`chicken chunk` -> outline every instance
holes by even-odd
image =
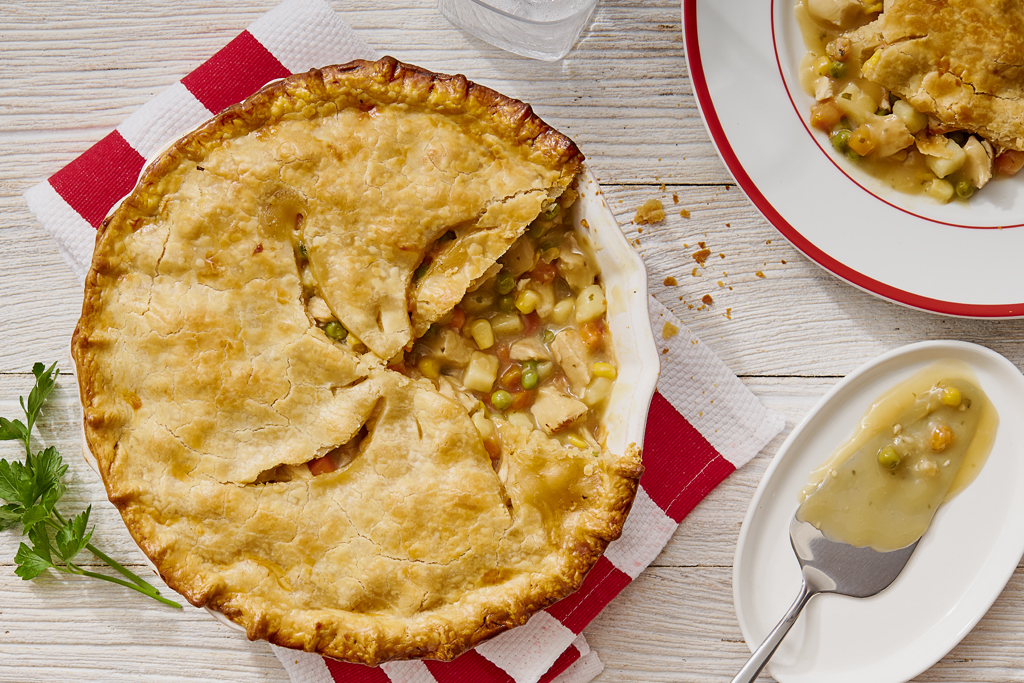
[[[541,342],[535,338],[529,337],[518,341],[512,344],[509,351],[511,359],[518,360],[537,360],[544,361],[551,360],[551,355]]]
[[[449,328],[444,330],[440,333],[437,348],[438,354],[444,362],[461,367],[468,364],[475,347],[467,340],[453,330]]]
[[[560,393],[553,389],[547,387],[538,391],[538,397],[531,409],[532,413],[538,424],[546,433],[551,434],[563,429],[587,414],[588,409],[586,405],[580,401]]]
[[[963,148],[966,154],[966,161],[963,168],[966,178],[975,188],[980,189],[992,178],[994,152],[990,143],[972,136],[967,141]]]
[[[591,380],[591,370],[588,362],[589,354],[578,331],[570,328],[564,330],[557,334],[551,345],[552,351],[555,357],[573,388],[578,394],[584,390]]]

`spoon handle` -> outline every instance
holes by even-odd
[[[819,592],[816,588],[812,588],[804,576],[799,594],[788,612],[754,652],[743,667],[731,682],[734,683],[752,683],[758,676],[798,618],[802,610],[809,600]]]

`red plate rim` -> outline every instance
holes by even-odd
[[[692,84],[700,112],[720,156],[741,189],[764,217],[803,254],[823,268],[843,280],[863,290],[896,303],[928,312],[959,317],[980,318],[1011,318],[1024,316],[1024,303],[994,304],[968,304],[931,298],[900,289],[869,277],[828,255],[806,238],[778,212],[757,187],[741,164],[728,139],[715,109],[708,87],[701,58],[697,26],[697,0],[682,0],[684,47]]]

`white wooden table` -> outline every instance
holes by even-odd
[[[551,65],[511,56],[455,29],[437,12],[433,0],[332,0],[333,5],[366,40],[386,53],[437,71],[458,72],[532,104],[541,116],[577,141],[600,179],[621,224],[647,260],[653,291],[771,407],[785,414],[790,429],[837,379],[884,350],[922,339],[955,338],[984,344],[1022,364],[1024,323],[948,319],[908,310],[873,298],[834,279],[795,251],[748,203],[717,156],[698,115],[683,53],[679,0],[601,0],[594,22],[569,58]],[[56,171],[159,91],[196,67],[276,1],[151,0],[148,4],[118,0],[24,0],[0,5],[0,416],[17,416],[17,396],[28,391],[32,362],[60,360],[68,371],[67,346],[82,302],[79,284],[20,196],[28,187]],[[286,674],[264,643],[252,643],[192,607],[176,612],[118,588],[90,580],[46,578],[24,583],[13,574],[18,537],[0,532],[0,681],[287,681]],[[665,551],[585,632],[607,667],[599,681],[729,681],[748,655],[732,606],[731,567],[737,534],[752,493],[787,429],[758,458],[728,479],[686,519]],[[1000,598],[972,634],[918,681],[1024,681],[1024,572],[1019,568]],[[99,542],[109,553],[141,573],[147,571],[96,476],[79,457],[79,409],[72,376],[61,380],[38,442],[57,446],[70,464],[67,504],[93,507]],[[637,205],[657,197],[670,209],[667,221],[639,230],[631,222]],[[716,255],[703,277],[691,277],[695,242],[704,240]],[[17,447],[4,443],[0,455],[17,455]],[[714,297],[711,307],[699,304],[705,293]],[[662,284],[671,275],[679,285]]]

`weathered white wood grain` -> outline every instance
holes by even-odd
[[[700,123],[683,56],[678,0],[601,0],[593,25],[569,59],[552,65],[510,56],[451,27],[436,11],[433,0],[332,0],[335,7],[371,45],[402,59],[441,71],[456,72],[532,103],[538,114],[577,140],[605,188],[610,204],[649,265],[653,292],[726,361],[768,405],[786,414],[790,429],[837,378],[880,352],[920,339],[948,337],[980,342],[1024,364],[1024,323],[948,320],[882,302],[839,282],[802,257],[771,228],[733,185]],[[212,3],[207,0],[155,0],[142,5],[121,0],[29,0],[0,8],[0,416],[16,415],[16,397],[32,385],[27,370],[33,361],[64,360],[81,301],[79,285],[21,199],[21,193],[71,160],[145,101],[195,67],[276,2],[270,0]],[[282,683],[287,676],[266,647],[221,626],[197,609],[171,610],[117,587],[71,577],[23,582],[12,573],[18,538],[5,532],[0,535],[0,681],[252,681]],[[729,681],[747,655],[731,604],[731,567],[736,538],[750,498],[782,434],[761,455],[718,488],[688,517],[660,557],[586,632],[608,667],[600,681]],[[973,633],[919,681],[1024,681],[1024,656],[1016,635],[1024,631],[1024,572],[1019,568],[1008,588]],[[72,377],[61,382],[40,429],[38,444],[59,446],[69,464],[68,509],[92,505],[99,546],[141,573],[149,572],[94,474],[79,456],[79,411]],[[639,229],[630,223],[637,205],[659,197],[670,211],[666,222]],[[693,254],[702,240],[714,254],[694,277]],[[15,444],[1,443],[0,457],[18,454]]]

